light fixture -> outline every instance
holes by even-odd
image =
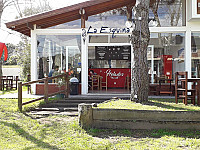
[[[127,28],[131,28],[133,25],[132,21],[126,21],[125,25],[126,25]]]
[[[80,16],[81,15],[84,15],[85,13],[85,9],[83,8],[82,7],[79,11]]]

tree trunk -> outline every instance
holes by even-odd
[[[148,70],[147,51],[148,46],[150,38],[150,33],[148,24],[149,12],[149,4],[150,0],[136,0],[135,11],[135,28],[132,33],[132,37],[131,40],[133,47],[133,54],[134,58],[132,58],[134,63],[133,62],[132,75],[132,85],[131,96],[131,100],[141,103],[149,101],[148,100],[149,80]]]

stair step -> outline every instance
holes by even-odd
[[[41,107],[46,108],[52,108],[52,107],[56,108],[65,107],[78,107],[78,104],[80,103],[48,103],[50,104],[46,104]]]
[[[58,100],[53,103],[100,103],[106,101],[104,100]]]
[[[65,108],[66,107],[54,108],[49,108],[45,107],[47,108],[35,108],[34,111],[78,111],[78,108],[77,107],[69,108],[71,107]]]
[[[66,112],[54,111],[31,111],[30,114],[35,115],[61,115],[74,116],[78,116],[78,111],[74,112],[76,111],[70,112],[71,111]]]

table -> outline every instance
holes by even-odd
[[[13,84],[13,79],[7,78],[2,78],[1,80],[2,88],[1,86],[2,90],[4,90],[5,86],[7,91],[9,86],[12,90]]]
[[[196,82],[197,84],[196,93],[197,91],[197,105],[200,105],[200,78],[188,78],[188,80],[187,78],[188,82]]]
[[[196,91],[197,95],[197,105],[200,105],[200,78],[187,78],[187,81],[190,82],[197,83]],[[180,78],[180,80],[185,80],[185,78]]]

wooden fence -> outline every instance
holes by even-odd
[[[21,112],[22,110],[22,106],[44,99],[45,102],[48,102],[48,98],[61,93],[65,93],[65,97],[68,98],[69,92],[69,84],[68,73],[65,73],[57,76],[51,77],[46,77],[42,79],[40,79],[36,81],[32,81],[24,83],[20,82],[18,84],[18,107]],[[44,96],[36,99],[31,100],[27,102],[22,103],[22,86],[30,86],[31,84],[42,83],[40,82],[44,83]],[[59,79],[61,78],[65,80],[63,81],[65,81],[63,86],[66,88],[64,90],[60,90],[57,92],[50,94],[48,92],[48,81],[51,80],[55,79]]]

